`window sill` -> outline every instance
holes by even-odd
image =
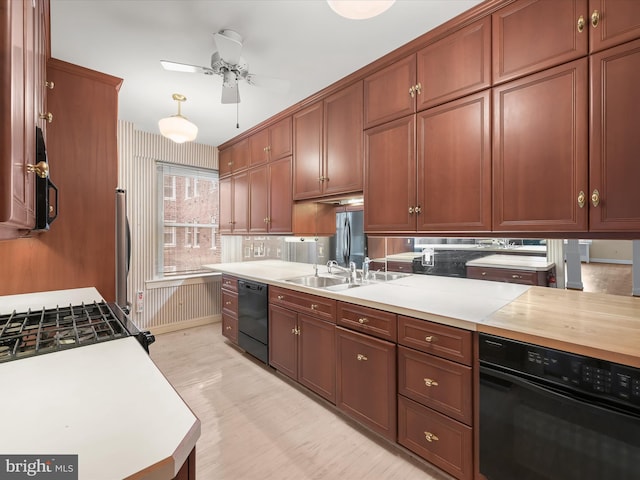
[[[145,281],[145,287],[148,289],[154,289],[170,287],[176,287],[186,285],[219,282],[222,274],[218,272],[213,272],[209,273],[202,273],[190,275],[180,275]]]

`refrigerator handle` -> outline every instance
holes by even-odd
[[[350,261],[351,255],[351,227],[349,218],[347,216],[346,221],[346,227],[345,231],[346,241],[346,247],[345,266]]]

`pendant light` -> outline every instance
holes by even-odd
[[[172,95],[173,100],[178,101],[178,111],[177,115],[172,116],[161,119],[158,123],[160,131],[162,135],[177,143],[182,143],[195,140],[199,128],[185,117],[181,115],[181,102],[186,101],[186,96],[176,93]]]
[[[327,0],[327,2],[332,9],[338,14],[349,19],[366,19],[374,17],[382,13],[392,6],[395,0]]]

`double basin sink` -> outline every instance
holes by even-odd
[[[327,274],[309,275],[286,279],[285,281],[291,283],[304,286],[332,291],[340,291],[363,286],[384,282],[401,278],[408,276],[409,274],[390,272],[370,272],[366,279],[362,279],[358,272],[359,279],[354,283],[347,274]]]

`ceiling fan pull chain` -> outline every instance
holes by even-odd
[[[239,129],[239,91],[240,90],[236,89],[236,95],[238,102],[237,100],[236,107],[236,113],[237,119],[236,128]]]

